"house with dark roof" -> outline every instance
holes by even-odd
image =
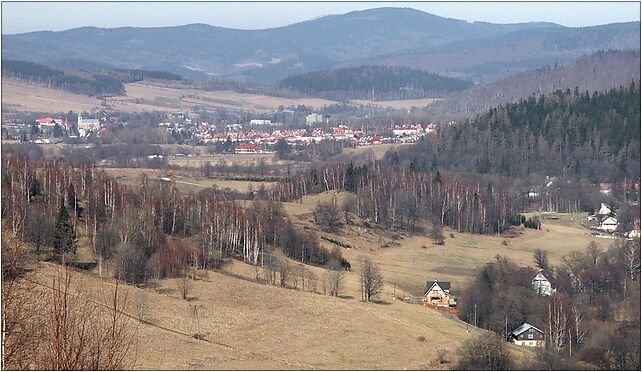
[[[508,341],[520,346],[541,347],[545,347],[545,340],[543,331],[533,326],[528,323],[524,323],[508,335]]]
[[[538,295],[545,296],[549,296],[556,293],[557,285],[557,281],[549,270],[545,269],[541,269],[538,273],[532,280],[532,284],[534,289]]]
[[[435,279],[434,281],[428,281],[426,284],[426,288],[424,292],[424,296],[423,301],[426,306],[437,307],[453,307],[457,305],[457,303],[455,299],[451,297],[450,291],[451,287],[450,282],[439,281]]]

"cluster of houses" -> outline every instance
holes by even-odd
[[[426,287],[424,291],[423,300],[424,306],[447,312],[453,314],[457,314],[456,307],[459,305],[457,299],[451,295],[451,282],[439,281],[435,279],[426,283]],[[541,347],[545,346],[544,332],[538,328],[528,323],[523,323],[508,335],[506,340],[520,346]],[[540,296],[550,296],[556,293],[557,289],[557,282],[550,270],[540,269],[537,274],[533,277],[532,282],[533,290]]]
[[[587,219],[593,229],[601,232],[601,233],[595,233],[596,236],[601,237],[615,237],[613,234],[618,230],[619,226],[617,215],[609,206],[602,202],[601,206],[597,213],[589,215]],[[634,228],[619,235],[629,240],[640,239],[640,221],[636,220]],[[602,233],[609,233],[613,235],[603,235]]]
[[[348,141],[355,146],[366,146],[387,143],[405,143],[419,141],[425,134],[434,133],[437,129],[436,124],[429,124],[425,129],[419,124],[415,126],[396,126],[393,131],[394,137],[367,134],[364,130],[350,128],[345,125],[339,125],[326,130],[319,128],[295,129],[288,130],[274,129],[270,131],[262,130],[244,130],[243,125],[239,124],[226,125],[225,131],[216,131],[216,126],[204,122],[194,126],[193,138],[198,142],[207,143],[225,142],[230,141],[236,143],[236,153],[255,153],[268,152],[263,145],[274,146],[279,140],[284,139],[288,144],[303,146],[328,140],[337,141]],[[184,127],[180,124],[168,122],[163,122],[158,125],[165,128],[169,131],[182,131]],[[260,125],[269,125],[266,120],[261,120]],[[252,119],[251,124],[256,121]]]
[[[43,117],[36,120],[34,124],[37,126],[41,134],[32,139],[34,143],[41,144],[50,143],[48,136],[55,135],[55,128],[59,129],[61,135],[65,135],[72,138],[78,137],[83,138],[93,135],[103,135],[113,125],[119,123],[119,118],[115,116],[109,116],[105,113],[98,118],[85,118],[81,116],[77,116],[77,121],[71,121],[61,118]],[[121,123],[125,125],[126,123]]]

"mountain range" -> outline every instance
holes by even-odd
[[[432,114],[447,117],[471,117],[503,104],[514,102],[532,95],[544,95],[552,93],[558,90],[577,90],[584,92],[604,91],[619,86],[629,86],[632,82],[640,80],[640,49],[636,50],[619,50],[599,51],[562,64],[554,64],[518,73],[502,79],[485,84],[481,84],[451,95],[444,100],[427,108]]]
[[[331,68],[372,64],[403,66],[479,82],[495,80],[518,71],[571,60],[584,54],[603,49],[629,49],[640,48],[640,22],[620,23],[589,27],[571,28],[552,23],[497,24],[482,22],[471,22],[441,17],[409,8],[378,8],[325,17],[282,27],[258,30],[243,30],[196,24],[172,27],[138,28],[134,27],[108,28],[85,27],[56,32],[42,31],[2,36],[2,58],[25,60],[63,67],[82,66],[139,69],[167,71],[192,79],[214,76],[254,82],[274,82],[291,75]]]

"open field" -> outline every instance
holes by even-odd
[[[2,79],[2,110],[8,109],[20,111],[43,112],[67,112],[70,110],[77,112],[99,110],[101,106],[101,101],[91,97],[24,83],[9,79]]]
[[[349,148],[343,150],[342,154],[336,156],[340,157],[346,155],[351,156],[361,156],[366,154],[371,153],[374,159],[381,160],[384,156],[387,151],[401,146],[405,146],[408,144],[378,144],[380,145],[375,145],[358,147],[353,149]]]
[[[316,109],[335,103],[334,101],[312,98],[295,99],[239,93],[230,91],[206,91],[202,90],[169,88],[139,83],[125,84],[126,90],[126,96],[109,97],[105,101],[114,109],[129,112],[154,111],[168,112],[177,111],[188,111],[197,107],[204,109],[230,109],[257,112],[273,112],[280,106],[304,105]],[[3,79],[2,86],[2,94],[3,108],[21,111],[54,112],[65,112],[72,110],[79,112],[105,109],[101,105],[101,100],[86,96],[24,83],[8,79]]]
[[[146,102],[151,101],[157,102],[167,100],[167,102],[176,101],[179,105],[178,109],[191,108],[198,106],[205,108],[216,108],[243,109],[251,111],[262,112],[274,111],[280,106],[304,105],[318,109],[324,106],[336,103],[333,101],[315,98],[309,98],[295,99],[249,94],[240,93],[229,91],[208,91],[192,89],[181,89],[161,87],[143,83],[126,84],[127,97],[131,99],[140,99]]]
[[[440,101],[443,99],[423,98],[421,99],[395,100],[387,101],[356,100],[349,101],[352,103],[364,106],[368,106],[373,105],[380,108],[405,109],[406,110],[414,108],[421,108],[432,104]]]
[[[179,171],[156,169],[128,168],[105,168],[104,170],[109,174],[115,177],[118,182],[127,185],[133,186],[137,184],[140,175],[145,174],[152,179],[157,179],[163,177],[169,178],[174,182],[176,187],[179,192],[186,193],[192,192],[197,193],[207,187],[216,187],[220,189],[229,189],[241,192],[249,192],[250,185],[256,191],[262,184],[266,187],[270,187],[274,184],[271,182],[260,182],[239,180],[211,179],[192,176]]]
[[[211,271],[207,279],[194,281],[189,301],[180,300],[175,280],[162,280],[156,290],[125,286],[130,303],[144,298],[147,304],[146,319],[152,324],[140,324],[132,320],[137,329],[136,369],[443,369],[449,366],[437,363],[437,350],[444,350],[453,364],[457,357],[457,349],[464,341],[482,331],[475,330],[467,333],[465,324],[447,317],[436,311],[419,306],[398,302],[376,304],[363,302],[350,298],[336,298],[308,292],[263,285],[217,273]],[[95,275],[75,273],[76,284],[85,291],[96,293],[114,288],[110,280],[102,280]],[[58,267],[52,264],[42,264],[31,277],[41,283],[50,283]],[[190,308],[195,305],[199,308],[199,329]],[[198,332],[205,334],[207,341],[200,341],[187,336]],[[130,308],[129,313],[136,314],[136,310]]]
[[[559,214],[560,220],[542,219],[542,230],[515,228],[516,237],[508,237],[460,233],[444,227],[445,242],[443,246],[435,245],[430,238],[422,234],[411,235],[399,230],[396,237],[392,231],[353,225],[343,227],[341,232],[334,234],[323,232],[313,223],[312,211],[319,200],[329,201],[336,195],[338,207],[349,193],[342,192],[308,196],[304,197],[303,203],[284,203],[284,208],[294,223],[304,229],[316,231],[318,235],[328,237],[350,245],[350,249],[341,248],[343,254],[355,267],[361,256],[369,256],[379,264],[385,280],[390,284],[395,284],[412,295],[421,296],[426,281],[437,279],[452,282],[455,293],[465,285],[477,269],[487,262],[492,261],[496,255],[507,256],[519,264],[533,266],[533,251],[538,248],[549,250],[550,262],[554,265],[560,264],[564,255],[576,250],[584,250],[590,242],[595,242],[598,247],[605,248],[613,241],[591,237],[589,231],[576,225],[576,220],[586,214],[569,215]],[[332,243],[321,240],[328,247],[333,247]]]
[[[224,162],[228,165],[235,163],[246,165],[247,164],[257,163],[262,160],[269,164],[280,164],[285,165],[289,162],[275,160],[274,154],[209,154],[207,155],[198,155],[191,157],[177,157],[169,156],[167,159],[169,164],[174,165],[178,165],[184,167],[200,167],[208,162],[214,165],[220,162]]]
[[[318,98],[289,98],[240,93],[229,91],[211,91],[164,87],[145,82],[125,84],[126,96],[107,97],[105,101],[112,109],[128,112],[155,111],[167,112],[180,111],[188,111],[198,108],[207,110],[226,109],[263,113],[276,111],[279,106],[286,107],[304,105],[316,110],[337,102]],[[101,100],[95,98],[8,79],[2,79],[2,101],[3,109],[40,112],[94,111],[104,109]],[[381,101],[355,100],[351,103],[365,106],[372,105],[383,108],[404,109],[427,106],[440,99],[413,99],[411,100]]]

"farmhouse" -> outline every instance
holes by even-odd
[[[534,288],[538,295],[545,296],[549,296],[556,292],[557,282],[553,275],[548,270],[544,269],[540,269],[538,273],[532,280],[533,289]]]
[[[601,203],[601,207],[597,213],[588,217],[588,221],[594,221],[596,220],[601,222],[603,220],[607,217],[611,216],[613,212],[612,211],[605,203]]]
[[[508,337],[508,341],[520,346],[541,347],[545,347],[544,333],[539,329],[533,326],[528,323],[523,323],[523,324],[513,331],[512,331]]]
[[[457,305],[457,304],[454,298],[451,298],[450,291],[451,286],[449,282],[438,281],[436,279],[432,282],[427,282],[423,300],[426,306],[435,307],[453,307]]]
[[[616,218],[608,216],[609,217],[604,217],[601,221],[598,227],[598,229],[605,231],[612,232],[616,230],[618,226],[618,222]]]

